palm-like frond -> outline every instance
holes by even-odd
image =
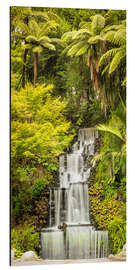
[[[114,48],[107,51],[107,52],[102,55],[100,59],[98,64],[100,68],[101,65],[102,67],[102,65],[107,63],[107,59],[110,58],[114,57],[116,54],[120,49],[118,48]]]
[[[90,32],[92,32],[91,27],[91,21],[89,22],[81,22],[79,26],[80,26],[80,28],[88,30]]]
[[[121,134],[120,130],[116,127],[108,125],[102,124],[96,126],[96,130],[104,131],[105,132],[109,132],[114,135],[118,137],[123,141],[124,141],[124,139]]]
[[[51,42],[51,39],[47,36],[43,36],[39,38],[38,41],[40,43]]]
[[[32,34],[34,36],[38,38],[40,29],[36,21],[34,20],[30,20],[29,23],[29,27],[30,31]]]
[[[103,76],[105,72],[109,69],[110,63],[106,65],[101,74]]]
[[[99,40],[103,41],[103,37],[102,39],[101,35],[97,35],[93,37],[91,37],[89,38],[88,43],[91,44],[95,44],[99,42]]]
[[[112,25],[104,29],[104,34],[103,39],[110,42],[111,43],[116,46],[116,48],[112,48],[102,55],[99,61],[99,66],[106,65],[108,66],[103,70],[102,75],[104,74],[107,69],[109,73],[110,74],[117,69],[117,68],[122,61],[125,60],[126,56],[126,29],[125,20],[119,25]],[[109,67],[108,65],[109,63]]]
[[[39,31],[40,35],[40,36],[45,35],[47,35],[52,29],[56,29],[56,28],[58,25],[59,24],[54,21],[47,21],[47,22],[42,24],[40,28],[40,33]]]
[[[68,42],[72,41],[72,40],[74,36],[77,32],[78,31],[70,31],[72,32],[67,32],[62,35],[61,39],[66,42]]]
[[[90,160],[90,164],[92,164],[94,162],[100,161],[101,160],[105,157],[107,153],[106,152],[102,152],[97,154]]]
[[[28,36],[27,35],[26,40],[27,42],[32,43],[36,42],[37,44],[38,40],[35,36],[30,36],[32,35]]]
[[[51,50],[55,51],[56,49],[54,45],[50,43],[47,43],[47,42],[43,44],[43,47],[48,48],[50,50]]]
[[[86,51],[89,46],[89,45],[84,42],[85,41],[81,41],[77,43],[70,48],[67,54],[69,55],[67,56],[71,56],[76,55],[76,52],[77,54],[79,50],[83,49],[83,51]]]
[[[65,43],[60,39],[56,38],[51,38],[51,42],[58,44],[63,47],[65,47]]]
[[[38,46],[34,47],[32,51],[35,53],[39,53],[38,54],[42,52],[42,50],[43,50],[41,46]]]
[[[96,35],[100,34],[101,30],[104,28],[105,24],[105,18],[101,15],[98,14],[94,16],[92,20],[91,26],[92,30],[92,32]]]
[[[118,51],[113,58],[110,64],[109,70],[109,74],[110,74],[117,68],[120,63],[122,59],[126,57],[126,52],[124,48],[120,48],[122,49]]]
[[[92,34],[93,33],[88,30],[83,28],[83,29],[78,30],[73,36],[72,38],[73,40],[77,39],[75,40],[79,39],[83,39],[87,38],[88,39]]]
[[[89,47],[89,46],[90,45],[86,44],[78,50],[76,54],[76,56],[78,56],[82,55],[87,52],[87,51]]]

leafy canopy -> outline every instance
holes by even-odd
[[[33,160],[40,164],[45,162],[49,158],[53,155],[55,157],[60,155],[72,139],[74,135],[67,136],[67,133],[70,127],[70,123],[66,120],[63,114],[66,104],[65,100],[61,101],[60,98],[53,98],[52,95],[53,89],[53,85],[49,85],[45,87],[43,84],[42,86],[38,85],[35,90],[31,84],[27,84],[25,88],[18,92],[13,90],[11,98],[12,107],[11,138],[12,142],[11,157],[14,163],[18,158],[29,161]]]

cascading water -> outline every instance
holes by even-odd
[[[41,234],[42,258],[51,260],[70,259],[79,259],[102,258],[108,256],[108,231],[97,231],[90,225],[89,210],[88,187],[87,181],[90,176],[90,158],[94,156],[95,152],[95,139],[98,138],[98,133],[92,128],[79,129],[78,139],[73,146],[71,154],[61,155],[59,159],[59,173],[60,187],[50,189],[50,197],[49,228],[42,228]],[[59,229],[64,224],[66,229]]]

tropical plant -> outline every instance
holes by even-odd
[[[126,21],[124,20],[120,23],[122,24],[107,26],[104,30],[104,35],[103,39],[113,45],[113,48],[107,50],[107,52],[102,55],[99,61],[99,67],[103,65],[105,65],[105,67],[102,72],[103,75],[107,70],[109,74],[110,74],[116,70],[119,66],[119,65],[126,64]],[[124,80],[122,83],[125,84],[125,77]]]
[[[125,220],[124,220],[121,218],[116,218],[112,221],[111,221],[108,227],[110,238],[110,247],[113,254],[119,253],[126,242],[126,224]]]
[[[91,17],[91,21],[86,23],[86,22],[80,24],[80,28],[78,31],[74,31],[65,33],[62,37],[62,40],[69,43],[69,44],[63,52],[68,54],[67,55],[72,57],[75,56],[77,57],[81,55],[86,55],[87,59],[87,63],[90,69],[91,79],[93,80],[94,86],[95,89],[99,89],[99,81],[98,74],[99,70],[98,65],[99,51],[101,50],[101,46],[102,36],[101,34],[103,29],[105,25],[105,20],[103,16],[99,14],[94,15],[96,16]]]
[[[59,39],[55,38],[53,38],[53,39],[48,36],[49,32],[53,29],[57,29],[55,28],[59,25],[54,21],[48,21],[40,24],[40,25],[34,20],[30,20],[29,25],[24,27],[24,30],[26,30],[26,35],[27,35],[25,39],[27,44],[23,46],[25,47],[24,48],[32,49],[32,50],[34,54],[34,88],[36,85],[37,75],[38,71],[37,67],[38,63],[38,55],[44,50],[42,49],[47,49],[53,51],[57,50],[56,49],[54,44],[52,44],[58,42],[56,43],[62,44],[62,43]]]

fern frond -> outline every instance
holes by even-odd
[[[122,83],[122,86],[126,86],[126,77],[125,77]]]
[[[91,27],[91,22],[81,22],[79,26],[81,29],[85,29],[89,31],[90,32],[92,32]]]
[[[73,39],[77,39],[81,38],[81,39],[86,37],[90,37],[88,36],[92,35],[92,32],[88,31],[90,30],[85,29],[81,29],[77,31],[74,35],[72,39],[75,40]]]
[[[124,28],[120,28],[119,30],[115,31],[112,30],[107,32],[104,36],[104,40],[108,40],[109,41],[115,45],[119,45],[120,46],[125,44],[126,42],[126,29]]]
[[[105,23],[105,18],[101,15],[97,14],[93,17],[91,25],[93,33],[97,35],[99,34],[104,27]]]
[[[57,29],[55,28],[59,25],[54,21],[49,21],[43,24],[42,25],[40,29],[39,35],[40,37],[44,35],[46,35],[53,29]]]
[[[114,38],[114,40],[115,44],[120,45],[124,45],[126,42],[126,29],[124,28],[119,30],[115,33]]]
[[[76,41],[73,42],[67,46],[65,48],[62,52],[61,54],[63,55],[68,53],[69,49],[74,45],[76,44]]]
[[[39,31],[39,27],[36,21],[34,20],[30,20],[29,22],[29,26],[31,34],[33,34],[33,36],[38,37]]]
[[[20,21],[19,21],[17,25],[16,31],[17,29],[18,31],[17,32],[21,33],[20,32],[21,29],[21,32],[26,33],[24,34],[29,33],[30,33],[30,29],[29,29],[28,25],[25,24]]]
[[[48,50],[52,50],[55,51],[56,49],[54,45],[46,42],[46,43],[43,44],[44,47],[50,49]]]
[[[95,44],[100,40],[104,41],[102,40],[105,40],[99,35],[95,35],[97,36],[91,37],[89,38],[88,43],[91,44]]]
[[[110,64],[111,63],[107,64],[105,68],[103,70],[101,74],[103,76],[105,72],[109,69]]]
[[[73,31],[71,32],[67,32],[63,34],[61,38],[62,40],[67,42],[72,40],[73,36],[77,33],[77,31]]]
[[[118,128],[107,125],[101,124],[99,125],[97,125],[95,129],[98,130],[106,132],[111,132],[109,133],[113,134],[118,137],[123,141],[123,138]]]
[[[118,66],[123,58],[125,58],[126,54],[125,50],[121,49],[121,50],[117,52],[115,56],[113,58],[111,62],[109,70],[109,74],[111,74]]]
[[[77,43],[70,48],[67,54],[69,55],[67,56],[72,56],[76,54],[83,46],[88,45],[83,41],[81,41]]]
[[[103,39],[111,42],[112,43],[114,43],[114,39],[115,31],[112,30],[108,32],[104,35]]]
[[[32,51],[35,53],[36,53],[36,52],[40,54],[42,51],[43,50],[41,46],[38,46],[34,47]]]
[[[60,46],[64,47],[65,45],[65,43],[60,39],[56,38],[52,38],[51,41],[52,42],[53,42],[60,45]]]
[[[103,29],[103,33],[105,33],[111,30],[116,30],[120,29],[121,25],[110,25],[112,26],[107,26]]]
[[[111,57],[112,58],[115,54],[116,56],[116,53],[121,49],[119,48],[114,48],[107,51],[107,52],[102,55],[99,61],[98,65],[100,66],[106,63],[106,60]]]
[[[103,160],[103,158],[108,154],[106,152],[102,152],[102,153],[97,154],[90,160],[90,164],[94,163],[92,162],[96,162],[102,160]]]
[[[86,44],[81,48],[80,48],[76,54],[76,56],[79,56],[86,53],[89,47],[89,46],[90,45]]]
[[[51,39],[49,37],[45,36],[44,36],[38,39],[39,44],[40,43],[49,42],[51,42]]]
[[[26,37],[26,39],[27,42],[33,43],[38,41],[36,37],[34,36],[30,36],[32,35]]]

